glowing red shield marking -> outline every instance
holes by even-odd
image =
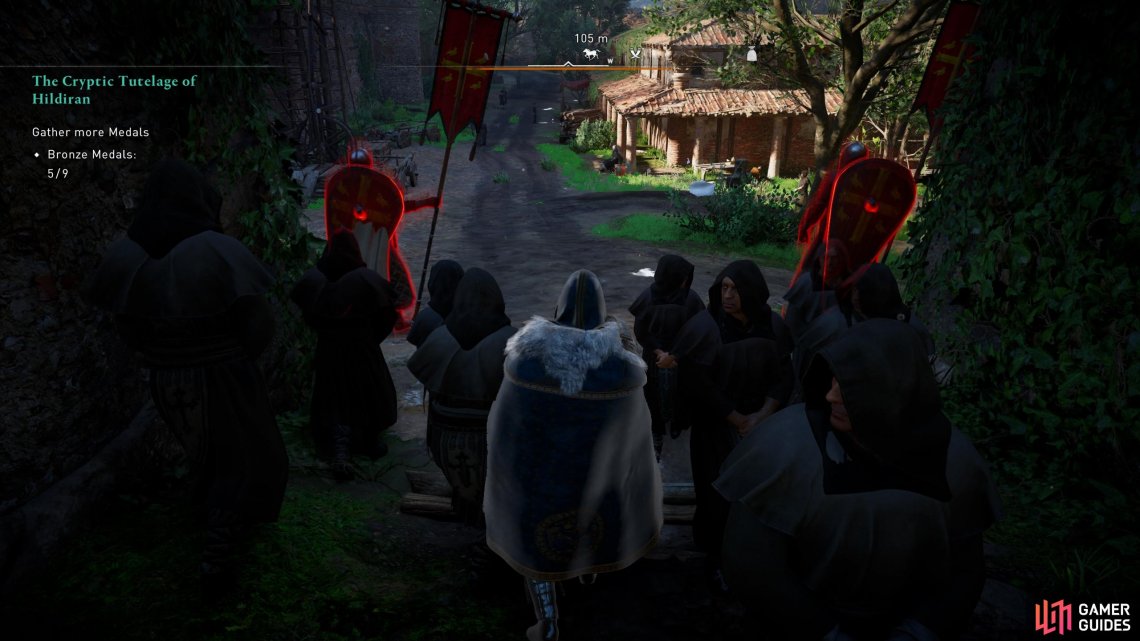
[[[915,205],[916,189],[912,174],[904,166],[890,160],[875,158],[856,161],[844,168],[836,179],[827,216],[824,234],[827,249],[823,277],[826,283],[837,283],[848,277],[859,265],[875,262],[892,241]]]

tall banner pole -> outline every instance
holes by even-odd
[[[941,128],[942,116],[938,112],[952,83],[964,71],[965,63],[972,57],[973,47],[966,40],[972,32],[980,11],[980,4],[965,0],[952,0],[945,16],[912,108],[912,112],[921,108],[925,110],[930,128],[914,177],[917,182],[925,165],[931,147]]]
[[[503,36],[502,28],[509,19],[519,19],[506,12],[466,0],[443,0],[438,55],[431,103],[422,136],[426,136],[427,122],[438,112],[444,121],[447,139],[431,224],[416,301],[415,313],[419,313],[433,245],[452,148],[460,126],[474,125],[477,133],[482,124],[489,96],[495,58]],[[471,60],[477,44],[481,54],[477,60]],[[454,87],[454,94],[450,97],[445,94]],[[464,34],[462,19],[468,20]],[[471,156],[473,160],[475,149],[473,145]],[[463,44],[459,45],[461,35]]]
[[[447,142],[441,168],[441,172],[428,240],[425,252],[424,262],[419,283],[415,313],[418,316],[422,303],[422,297],[424,286],[426,282],[431,252],[438,220],[451,152],[455,140],[451,133],[455,126],[467,69],[467,62],[472,43],[472,35],[475,24],[475,15],[472,14],[469,21],[467,35],[464,46],[464,51],[452,108],[446,133]],[[447,11],[445,3],[443,11]]]

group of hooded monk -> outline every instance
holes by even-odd
[[[486,545],[526,578],[537,618],[528,639],[558,638],[555,581],[625,569],[654,547],[662,525],[660,458],[665,435],[688,431],[697,503],[693,539],[707,553],[713,585],[731,591],[774,639],[948,639],[962,634],[985,581],[981,534],[1000,514],[980,456],[941,412],[929,338],[903,305],[890,271],[878,264],[859,267],[845,282],[829,288],[812,269],[791,287],[786,320],[772,311],[763,272],[751,261],[733,261],[714,279],[705,302],[692,290],[694,266],[680,256],[664,256],[649,287],[630,305],[640,357],[621,323],[608,314],[601,281],[589,271],[577,271],[566,281],[551,319],[535,317],[516,330],[506,314],[502,293],[490,273],[441,260],[432,270],[429,305],[417,317],[408,339],[419,347],[407,365],[429,390],[427,447],[455,490],[453,505],[470,522],[486,528]],[[288,462],[255,359],[267,344],[274,322],[264,297],[273,280],[242,244],[220,233],[219,197],[190,165],[170,160],[154,171],[129,234],[109,249],[91,287],[92,300],[113,312],[124,337],[145,359],[157,408],[188,450],[203,485],[208,526],[202,566],[205,581],[227,574],[228,559],[254,523],[276,520],[284,492]],[[364,265],[352,234],[334,234],[321,260],[294,288],[293,297],[318,335],[311,427],[318,450],[333,462],[334,474],[350,476],[353,456],[384,456],[381,432],[396,421],[395,390],[379,345],[396,323],[391,284]]]

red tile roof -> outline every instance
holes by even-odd
[[[806,92],[802,90],[699,88],[678,90],[673,87],[660,84],[641,75],[635,75],[601,85],[598,91],[613,103],[617,111],[627,116],[683,116],[740,115],[744,116],[776,114],[784,115],[807,114],[809,100]],[[837,92],[830,91],[825,95],[829,113],[835,113],[839,108],[841,97]]]
[[[699,27],[681,35],[656,34],[646,39],[643,44],[647,46],[677,48],[722,48],[731,45],[743,45],[747,44],[743,33],[730,34],[726,28],[714,19],[706,19],[701,22]]]

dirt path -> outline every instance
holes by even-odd
[[[504,292],[510,316],[517,321],[550,311],[566,277],[577,268],[589,268],[602,279],[612,314],[631,321],[625,308],[650,281],[633,273],[656,264],[657,258],[668,250],[639,242],[599,238],[589,232],[595,225],[627,214],[665,211],[668,207],[665,192],[582,193],[565,187],[560,173],[541,170],[536,143],[549,142],[558,135],[556,78],[544,78],[532,89],[514,91],[506,107],[488,107],[489,144],[479,148],[474,163],[466,160],[471,143],[458,143],[453,150],[431,260],[453,258],[465,266],[480,266],[496,276]],[[430,209],[409,214],[400,231],[400,246],[419,281],[431,218]],[[414,146],[421,179],[408,197],[417,198],[435,194],[443,149]],[[697,267],[695,287],[702,292],[730,258],[712,255],[691,255],[690,259]],[[775,302],[785,290],[791,275],[787,270],[765,269]],[[505,172],[511,181],[498,185],[491,180],[498,172]],[[539,123],[531,123],[531,106],[538,106]],[[508,124],[511,115],[519,115],[519,124]],[[506,151],[493,151],[498,144]]]

